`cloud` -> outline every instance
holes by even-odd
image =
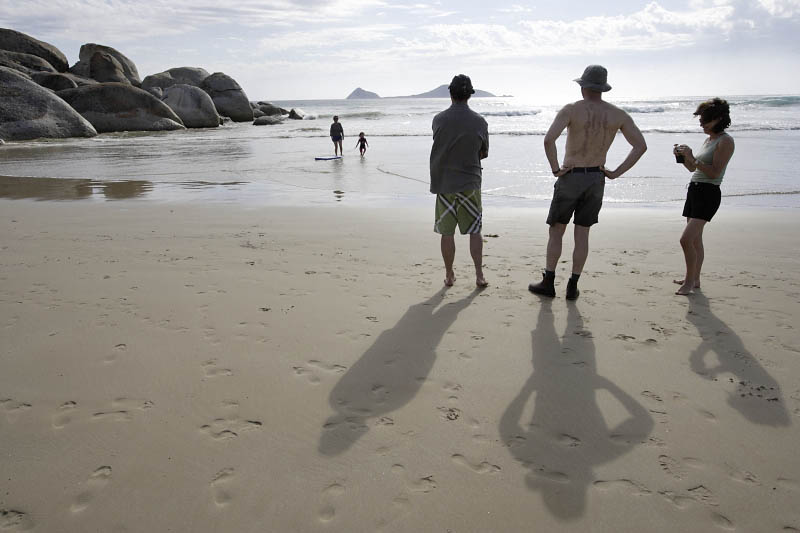
[[[161,36],[178,35],[201,31],[211,27],[231,26],[255,28],[265,26],[280,26],[303,24],[310,20],[341,21],[360,14],[372,7],[384,5],[380,0],[361,0],[355,5],[345,0],[239,0],[230,3],[211,0],[112,0],[26,0],[4,2],[0,7],[0,25],[28,32],[42,39],[79,39],[84,36],[93,41],[125,42]]]
[[[760,7],[769,13],[771,16],[781,18],[791,18],[800,15],[800,0],[757,0]]]
[[[377,24],[368,26],[348,27],[333,27],[315,30],[299,31],[292,31],[263,38],[259,40],[259,48],[264,51],[282,51],[296,49],[332,48],[334,53],[338,50],[350,55],[354,53],[350,47],[354,44],[365,43],[372,43],[393,38],[395,32],[404,30],[404,26],[391,24]]]

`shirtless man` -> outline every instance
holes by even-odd
[[[551,297],[555,296],[554,280],[556,267],[562,251],[562,237],[574,212],[574,241],[572,275],[567,284],[566,299],[577,300],[579,293],[577,284],[588,254],[588,239],[590,227],[597,222],[602,203],[605,178],[615,179],[623,174],[637,162],[647,149],[643,135],[626,112],[602,100],[602,93],[612,89],[607,82],[607,69],[598,65],[590,65],[576,81],[580,86],[583,99],[565,106],[557,115],[544,138],[545,152],[553,173],[557,180],[547,222],[550,227],[546,256],[546,267],[541,283],[529,284],[529,290],[536,294]],[[605,167],[607,153],[619,130],[632,148],[624,161],[613,171]],[[564,162],[559,166],[557,155],[556,141],[566,127],[567,133]]]

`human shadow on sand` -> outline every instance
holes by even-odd
[[[584,515],[588,490],[596,482],[594,468],[626,454],[647,438],[653,428],[653,419],[644,407],[608,379],[597,374],[594,343],[591,332],[585,328],[577,305],[569,304],[565,333],[561,338],[556,334],[550,300],[543,300],[532,336],[533,373],[500,419],[499,433],[514,457],[527,469],[526,484],[530,490],[540,492],[547,509],[560,520],[572,520]],[[614,427],[610,429],[596,400],[600,391],[608,393],[626,411],[627,417]],[[522,423],[523,410],[533,396],[533,416],[528,424]],[[633,481],[622,479],[617,481],[636,487]]]
[[[352,446],[369,428],[368,423],[389,424],[393,421],[385,416],[407,404],[416,395],[429,374],[436,358],[436,350],[442,338],[462,310],[466,308],[479,293],[477,289],[462,299],[454,302],[447,302],[445,296],[448,288],[443,288],[427,300],[411,306],[395,326],[381,333],[369,349],[347,371],[333,388],[329,397],[329,403],[336,413],[327,420],[323,427],[318,449],[322,454],[330,456],[341,454]]]
[[[698,289],[689,299],[688,319],[697,329],[702,339],[701,344],[690,354],[690,364],[693,371],[699,375],[710,380],[717,380],[720,375],[731,373],[730,381],[736,383],[736,391],[729,393],[728,404],[740,412],[748,420],[759,425],[782,426],[790,425],[790,416],[786,409],[778,383],[746,348],[741,339],[730,327],[713,313],[709,300]],[[718,363],[712,367],[706,356],[711,353],[715,354]]]

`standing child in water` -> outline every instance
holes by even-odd
[[[363,157],[365,153],[367,147],[369,146],[366,138],[364,132],[360,132],[359,135],[356,146],[358,146],[360,150],[360,155]]]

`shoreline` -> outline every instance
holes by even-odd
[[[101,180],[89,178],[55,178],[0,175],[0,201],[60,202],[67,201],[146,203],[156,205],[202,205],[215,206],[238,205],[249,208],[265,207],[300,208],[313,208],[321,206],[339,206],[358,209],[421,208],[432,202],[432,195],[425,193],[367,193],[342,191],[325,188],[305,189],[305,196],[285,191],[266,193],[263,188],[269,184],[252,182],[218,183],[201,181],[174,183],[136,179],[126,180]],[[796,192],[784,192],[722,195],[724,208],[768,211],[797,210],[800,205],[776,205],[776,199],[795,196]],[[548,208],[550,200],[524,198],[483,191],[484,209],[506,209],[515,211]],[[684,199],[641,201],[618,201],[605,199],[603,210],[632,209],[666,209],[681,210]],[[262,190],[260,195],[247,195],[246,186]],[[760,201],[768,204],[753,204]]]
[[[429,207],[339,209],[340,205],[300,208],[149,202],[23,202],[1,202],[0,353],[0,509],[9,523],[42,531],[261,531],[265,526],[282,531],[528,531],[532,522],[547,531],[680,531],[800,529],[795,502],[800,489],[800,459],[795,451],[800,432],[800,363],[795,320],[800,313],[800,259],[794,231],[800,219],[796,211],[722,209],[707,228],[703,292],[688,298],[675,296],[671,279],[681,272],[680,214],[645,208],[610,209],[592,231],[591,248],[577,303],[563,300],[569,262],[559,265],[556,300],[542,300],[525,290],[543,268],[547,209],[488,209],[484,229],[487,290],[475,292],[466,237],[456,239],[456,286],[442,291],[443,269]],[[562,262],[570,257],[572,240],[568,231]]]

